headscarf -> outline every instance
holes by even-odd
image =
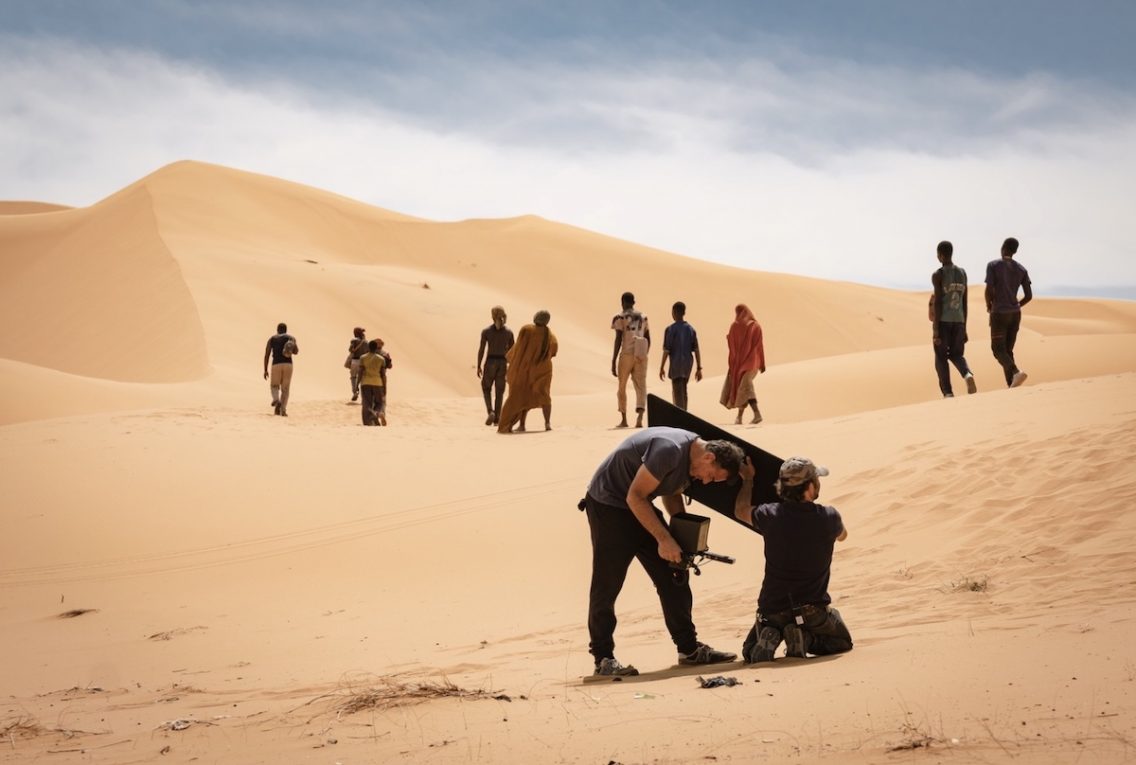
[[[765,365],[762,330],[753,313],[745,304],[738,304],[735,309],[736,317],[729,330],[727,337],[729,353],[729,372],[733,382],[732,386],[735,390],[738,383],[745,372],[756,369],[760,370]]]

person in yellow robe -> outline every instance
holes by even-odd
[[[525,432],[525,422],[528,410],[539,407],[543,410],[546,430],[551,430],[551,386],[553,370],[552,359],[557,353],[558,347],[557,339],[549,328],[550,314],[545,310],[540,310],[534,316],[532,324],[527,324],[519,330],[515,343],[506,355],[508,365],[506,378],[508,389],[498,424],[498,433]]]

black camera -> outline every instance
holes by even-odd
[[[682,562],[669,564],[675,569],[672,573],[676,583],[681,585],[688,581],[690,569],[694,571],[695,575],[701,575],[700,566],[711,560],[733,565],[735,558],[710,552],[708,548],[708,538],[710,518],[688,513],[682,513],[671,516],[669,527],[670,533],[682,550]]]

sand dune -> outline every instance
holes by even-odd
[[[54,212],[73,209],[67,206],[41,202],[31,201],[0,201],[0,215],[21,215]]]
[[[446,222],[421,220],[273,178],[186,161],[167,167],[87,208],[50,210],[25,203],[0,204],[0,454],[5,492],[0,539],[0,762],[610,762],[792,761],[1123,762],[1133,757],[1136,668],[1132,500],[1136,500],[1136,305],[1117,301],[1046,299],[1038,274],[1018,350],[1029,384],[1005,390],[980,317],[972,319],[969,352],[980,394],[941,400],[932,368],[925,295],[779,274],[715,266],[534,217]],[[851,533],[834,562],[832,593],[856,637],[856,651],[831,660],[782,660],[758,669],[728,664],[709,673],[677,667],[649,581],[634,568],[619,604],[618,654],[646,672],[622,685],[582,683],[590,670],[585,623],[590,554],[586,523],[574,505],[597,462],[625,435],[615,424],[609,320],[624,289],[635,290],[659,340],[674,299],[684,299],[702,340],[707,379],[691,386],[691,410],[719,424],[733,420],[717,403],[734,303],[748,302],[764,325],[770,370],[757,381],[765,423],[727,428],[777,454],[807,453],[832,468],[823,497],[841,509]],[[474,366],[478,334],[494,302],[506,305],[514,328],[544,306],[559,337],[552,431],[503,438],[484,426]],[[739,562],[708,567],[694,585],[701,638],[735,651],[750,624],[762,565],[759,539],[736,523],[715,519],[710,542]],[[341,362],[355,323],[384,338],[395,356],[389,429],[362,429]],[[272,417],[260,366],[265,339],[283,319],[300,340],[291,418]],[[736,676],[739,687],[700,689],[698,674]],[[654,349],[648,387],[662,394]]]

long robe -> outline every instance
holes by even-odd
[[[519,330],[514,346],[505,354],[508,364],[506,379],[508,387],[498,424],[498,432],[508,433],[526,410],[551,405],[552,359],[559,349],[555,335],[545,326],[527,324]]]
[[[728,370],[724,383],[720,403],[727,408],[742,408],[751,400],[757,400],[752,384],[756,374],[765,368],[765,362],[762,329],[751,310],[745,304],[736,306],[736,317],[727,334],[728,350]]]

